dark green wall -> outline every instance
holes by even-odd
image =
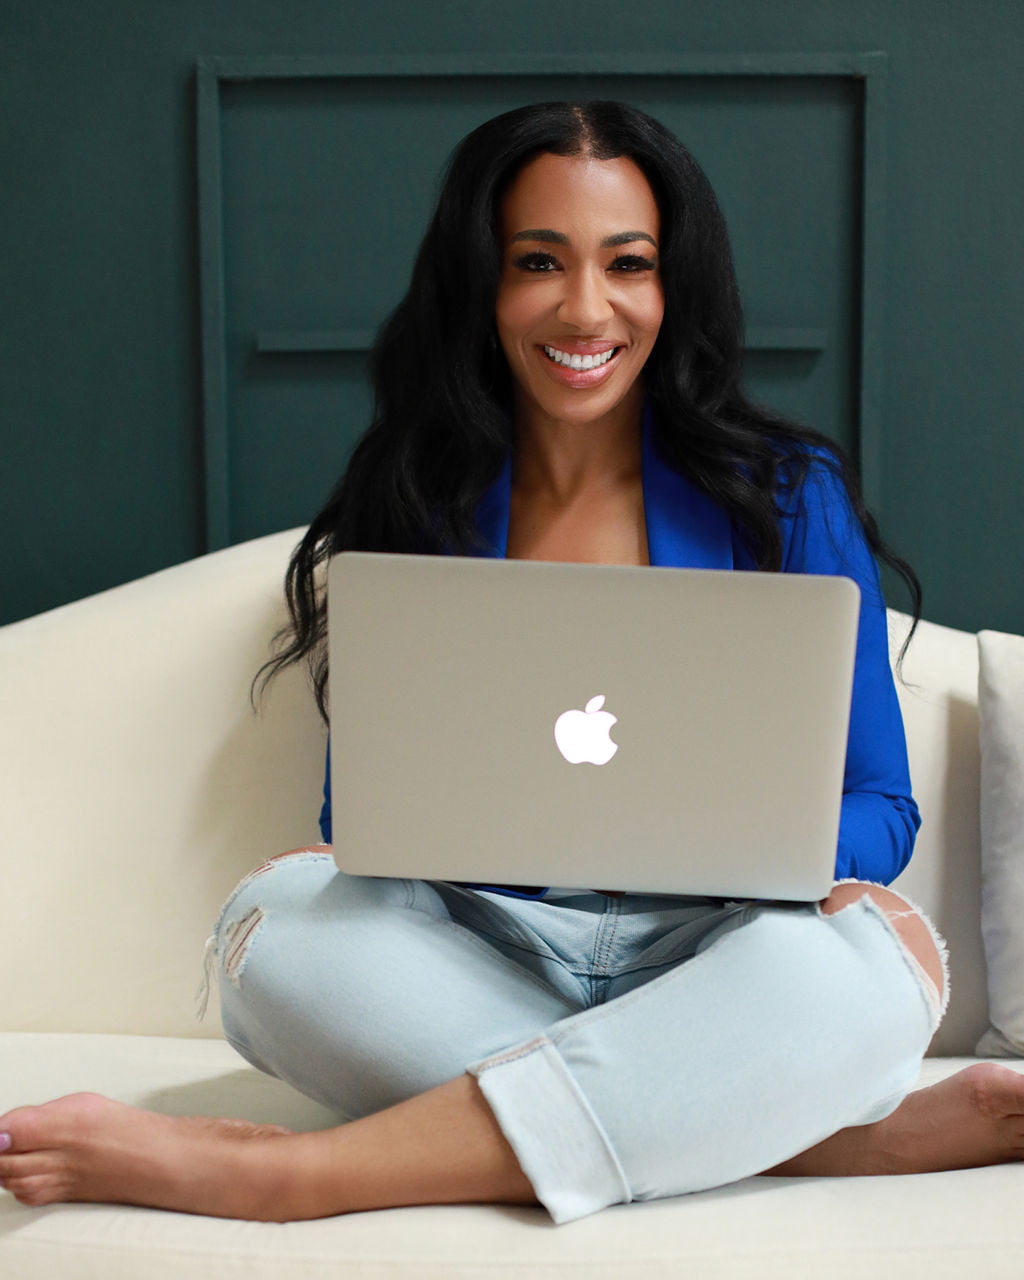
[[[882,352],[878,508],[888,539],[917,565],[925,585],[926,617],[955,626],[1024,631],[1024,601],[1018,564],[1024,547],[1021,352],[1024,348],[1024,273],[1021,268],[1024,7],[1015,0],[876,0],[812,4],[804,0],[598,0],[568,9],[541,2],[415,5],[408,0],[349,3],[183,0],[129,4],[126,0],[5,0],[2,10],[3,227],[0,457],[2,461],[0,622],[24,616],[200,553],[204,544],[194,70],[200,56],[441,56],[478,62],[500,55],[663,53],[835,54],[882,50],[887,56],[883,293],[879,313]]]

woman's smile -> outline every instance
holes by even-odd
[[[564,340],[557,345],[543,345],[541,349],[549,365],[551,376],[564,385],[579,389],[597,386],[612,374],[615,361],[624,349],[622,345],[611,343],[582,344]]]

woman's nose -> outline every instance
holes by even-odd
[[[564,294],[558,309],[558,320],[582,331],[589,332],[596,330],[610,319],[614,312],[605,284],[604,272],[597,270],[582,270],[566,273]]]

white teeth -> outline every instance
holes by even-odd
[[[571,354],[549,346],[544,346],[544,350],[547,356],[554,362],[574,370],[586,371],[606,364],[619,348],[611,348],[605,352],[592,356],[582,356],[578,354]]]

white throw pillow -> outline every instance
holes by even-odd
[[[987,962],[990,1026],[975,1050],[981,1056],[1024,1056],[1024,636],[985,631],[979,633],[979,694],[981,773],[982,927]]]

